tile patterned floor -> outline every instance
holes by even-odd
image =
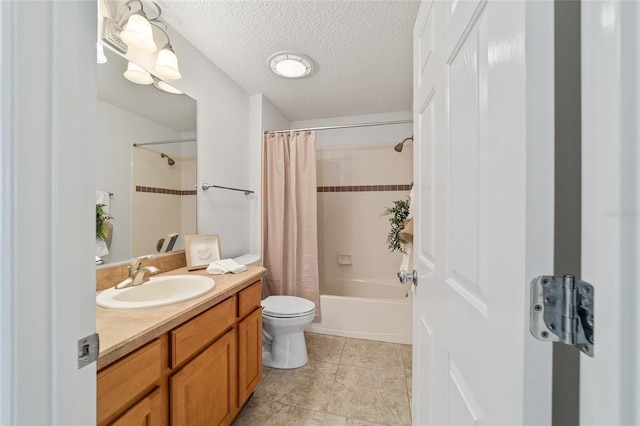
[[[264,368],[263,380],[234,422],[234,426],[289,426],[387,425],[411,425],[410,405],[411,391],[412,355],[411,346],[383,342],[346,338],[319,334],[305,333],[309,358],[308,364],[298,369],[284,370]]]

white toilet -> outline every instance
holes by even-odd
[[[261,259],[260,255],[256,254],[244,254],[240,256],[232,259],[233,260],[237,263],[239,264],[248,266],[253,265],[259,265]]]
[[[315,304],[307,299],[291,296],[270,296],[262,301],[263,311],[262,317],[263,321],[263,366],[280,369],[291,369],[300,367],[306,364],[308,359],[304,333],[305,328],[311,323],[315,315]]]

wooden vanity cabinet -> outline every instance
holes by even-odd
[[[111,424],[114,426],[128,426],[132,425],[141,426],[160,426],[162,423],[162,409],[160,389],[156,389],[137,403]]]
[[[236,320],[236,296],[234,295],[180,326],[170,332],[172,374],[169,380],[170,394],[170,412],[171,424],[176,426],[199,425],[223,425],[230,424],[238,411],[237,396],[237,383]]]
[[[248,287],[222,301],[200,314],[98,372],[98,425],[128,425],[165,426],[230,425],[262,378],[262,330],[261,281],[257,281]]]
[[[239,406],[243,405],[257,386],[262,378],[262,318],[261,295],[261,282],[257,282],[238,293],[238,301],[238,400]]]
[[[162,339],[156,339],[98,372],[97,379],[97,425],[116,424],[161,425],[162,420],[162,411],[160,393],[162,370]],[[140,422],[131,422],[133,418],[140,419]]]
[[[236,356],[236,329],[231,329],[173,375],[170,379],[170,401],[171,424],[176,426],[199,425],[230,425],[238,411],[236,384],[237,364]]]

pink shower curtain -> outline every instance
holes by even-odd
[[[263,255],[264,265],[267,271],[263,293],[264,298],[271,295],[288,295],[301,297],[313,301],[316,306],[316,321],[320,316],[318,258],[317,229],[317,205],[315,132],[303,131],[299,132],[265,134],[264,143],[265,180],[264,197]]]

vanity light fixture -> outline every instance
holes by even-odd
[[[137,49],[145,53],[152,53],[156,51],[157,47],[154,41],[151,25],[143,9],[142,3],[140,1],[141,9],[129,17],[120,34],[121,39],[128,45]]]
[[[132,62],[128,62],[127,70],[124,73],[124,77],[128,80],[134,83],[144,85],[152,84],[154,81],[152,76],[146,71],[142,68]]]
[[[107,58],[105,55],[103,45],[99,43],[101,42],[97,42],[97,63],[99,64],[103,64],[107,62]]]
[[[275,54],[269,58],[269,66],[276,75],[287,78],[301,78],[309,75],[313,69],[313,61],[307,56],[302,54],[289,52],[281,52]]]
[[[152,26],[160,30],[167,37],[167,42],[157,55],[153,71],[161,78],[167,80],[176,80],[181,78],[178,66],[178,60],[166,31],[167,25],[160,18],[162,11],[158,4],[152,1],[158,15],[153,18],[148,18],[142,0],[129,0],[117,10],[115,18],[104,17],[103,26],[103,40],[121,53],[126,54],[129,47],[148,54],[155,53],[158,48],[154,40]],[[152,84],[152,80],[148,83],[141,84]],[[133,9],[136,4],[138,9]]]
[[[160,77],[164,79],[176,80],[181,78],[181,75],[179,71],[177,57],[171,45],[167,34],[168,43],[159,52],[154,69],[155,73]]]

